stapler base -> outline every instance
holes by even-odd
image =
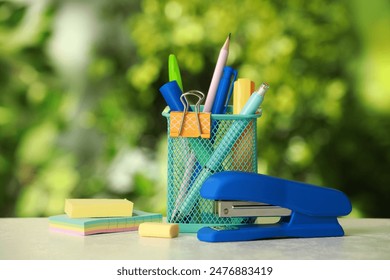
[[[278,238],[286,238],[291,237],[298,238],[321,237],[330,237],[343,236],[344,232],[336,217],[313,217],[294,212],[288,217],[282,217],[278,223],[274,224],[262,224],[240,225],[208,227],[204,227],[198,231],[197,236],[199,240],[207,242],[220,242],[243,241],[247,241],[263,239]]]

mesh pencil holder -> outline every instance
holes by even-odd
[[[168,106],[161,114],[167,118],[168,142],[168,171],[167,218],[168,222],[180,224],[180,232],[195,232],[203,226],[250,223],[254,222],[254,218],[230,217],[219,217],[216,211],[215,202],[202,198],[199,191],[204,181],[214,173],[225,171],[236,171],[257,172],[257,127],[256,123],[261,114],[247,115],[232,115],[232,107],[228,108],[227,114],[212,114],[210,120],[210,138],[197,137],[193,138],[179,136],[175,137],[169,136],[172,125],[171,113]]]

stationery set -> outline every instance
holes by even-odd
[[[209,242],[243,241],[269,238],[292,237],[311,237],[342,236],[344,232],[336,217],[347,215],[351,212],[351,203],[345,194],[337,190],[265,175],[257,173],[257,121],[264,113],[260,107],[270,86],[263,82],[256,89],[254,82],[245,78],[238,78],[238,71],[226,65],[229,52],[230,33],[220,51],[207,95],[196,89],[184,91],[177,59],[171,54],[168,61],[169,67],[169,81],[160,88],[160,92],[168,105],[161,114],[167,119],[168,141],[168,171],[167,222],[179,224],[180,232],[196,232],[199,240]],[[280,221],[270,224],[258,224],[262,217],[278,217]]]

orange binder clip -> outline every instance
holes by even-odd
[[[210,139],[210,113],[200,113],[200,103],[204,98],[204,94],[201,92],[196,90],[192,90],[181,95],[180,99],[184,106],[184,112],[170,112],[170,137],[185,137],[194,138],[198,137]],[[187,98],[190,95],[197,97],[198,99],[194,107],[196,112],[189,112],[189,103]]]

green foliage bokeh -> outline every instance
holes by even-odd
[[[388,209],[390,176],[390,114],[389,87],[380,77],[389,75],[390,70],[378,62],[377,73],[375,94],[368,98],[370,87],[362,80],[370,57],[378,55],[377,47],[371,40],[390,46],[389,32],[380,27],[388,21],[370,29],[363,29],[365,18],[360,16],[365,5],[349,1],[298,0],[290,1],[171,1],[163,0],[121,1],[48,1],[32,5],[21,2],[1,2],[0,10],[0,216],[46,216],[62,212],[64,198],[70,197],[125,197],[135,202],[138,209],[165,212],[166,186],[166,125],[161,113],[165,104],[157,89],[168,80],[167,63],[169,53],[176,54],[181,68],[184,90],[195,89],[207,92],[219,50],[228,34],[232,33],[228,64],[236,68],[240,77],[250,78],[258,85],[265,80],[272,86],[263,105],[264,115],[258,120],[259,172],[284,178],[337,188],[347,193],[353,203],[355,216],[389,217]],[[78,11],[88,25],[71,29],[71,34],[83,33],[91,38],[84,58],[73,63],[52,50],[61,33],[58,22],[73,11]],[[388,61],[390,55],[384,52],[374,61]],[[78,42],[66,41],[65,48],[71,49]],[[376,31],[384,35],[375,38]]]

